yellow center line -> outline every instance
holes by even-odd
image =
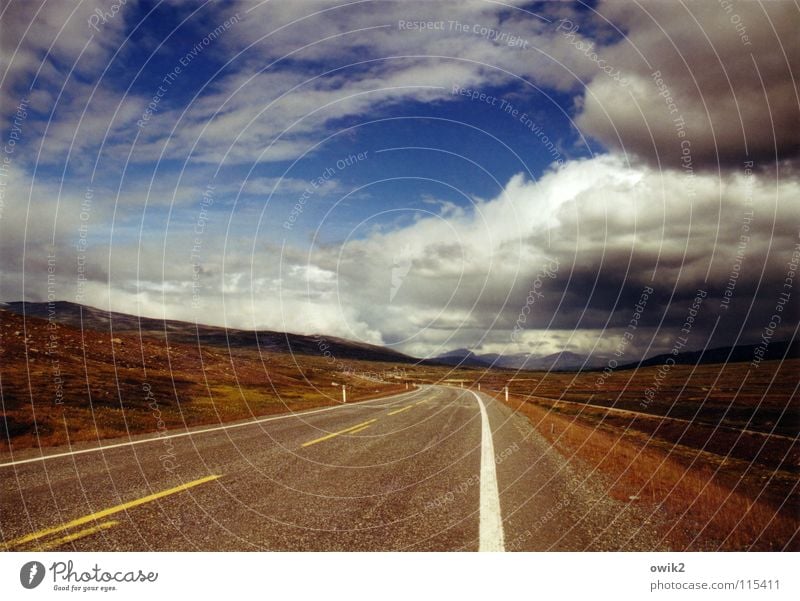
[[[370,426],[371,425],[366,425],[355,430],[351,430],[349,433],[350,434],[354,434],[365,430],[369,428]]]
[[[91,535],[119,524],[119,521],[112,520],[107,522],[103,522],[93,527],[87,528],[73,534],[38,544],[35,549],[39,551],[45,551],[59,546]]]
[[[219,478],[221,475],[212,475],[157,493],[153,494],[94,513],[76,519],[61,525],[36,532],[10,541],[4,544],[6,548],[17,546],[77,527],[106,517],[147,503],[188,489]]]
[[[412,404],[397,410],[388,413],[389,416],[397,414],[410,409],[415,405]]]
[[[307,447],[320,442],[327,440],[345,433],[348,433],[377,421],[377,417],[368,421],[360,423],[339,431],[331,433],[316,439],[307,442],[300,445],[303,447]]]

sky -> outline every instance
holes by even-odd
[[[423,358],[464,347],[479,353],[576,353],[633,359],[679,348],[700,348],[791,339],[797,332],[800,277],[795,276],[800,249],[800,97],[798,93],[800,12],[792,2],[595,2],[237,1],[225,2],[90,0],[78,2],[0,0],[0,105],[4,124],[0,144],[0,300],[66,300],[127,313],[227,326],[330,335],[383,345]]]

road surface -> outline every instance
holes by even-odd
[[[559,455],[535,432],[526,419],[490,397],[470,390],[428,385],[393,397],[213,427],[201,427],[169,437],[144,437],[103,441],[101,450],[92,444],[48,450],[44,459],[37,450],[0,457],[0,537],[6,550],[146,551],[161,550],[494,551],[615,549],[618,541],[648,539],[596,490],[595,479]],[[652,539],[641,546],[653,548]]]

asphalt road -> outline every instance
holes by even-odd
[[[631,524],[614,523],[619,512],[593,497],[591,478],[552,450],[523,418],[489,396],[455,388],[426,387],[391,397],[291,415],[274,416],[253,422],[198,428],[171,438],[140,438],[104,441],[102,451],[87,445],[68,450],[52,448],[44,460],[34,451],[0,458],[0,538],[7,550],[141,551],[146,550],[416,550],[510,551],[515,550],[581,550],[609,548],[604,539],[629,539]]]

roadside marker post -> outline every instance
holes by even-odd
[[[504,387],[505,401],[508,402],[509,398],[508,386],[506,386]]]
[[[342,395],[343,403],[345,403],[347,402],[346,393],[346,387],[343,383],[342,388]]]

